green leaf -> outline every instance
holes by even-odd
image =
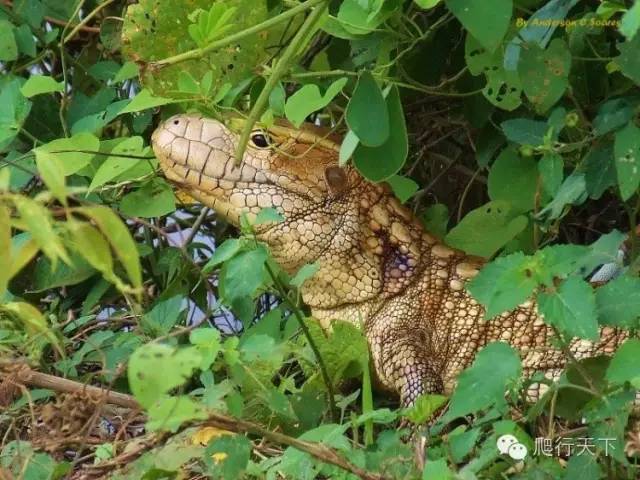
[[[556,291],[542,292],[538,295],[538,307],[540,312],[544,317],[545,323],[556,326],[562,332],[568,336],[594,340],[598,339],[598,325],[596,315],[596,308],[595,295],[592,287],[578,276],[571,276],[560,284]]]
[[[535,147],[540,146],[544,144],[544,138],[548,129],[547,123],[523,118],[518,118],[502,122],[500,125],[507,139],[515,143],[522,145],[529,145]]]
[[[636,1],[635,0],[634,4],[622,17],[619,28],[620,33],[621,33],[629,40],[633,39],[637,32],[640,27],[640,2]]]
[[[485,319],[491,318],[503,312],[511,310],[529,299],[537,284],[536,278],[531,273],[537,269],[536,261],[520,252],[503,257],[499,257],[483,267],[478,274],[467,284],[467,288],[471,295],[486,308]]]
[[[36,41],[28,25],[23,24],[15,28],[14,32],[15,38],[19,53],[30,56],[31,58],[35,58],[36,54],[37,54]]]
[[[513,7],[512,0],[487,0],[480,2],[471,2],[467,0],[444,0],[449,9],[476,40],[485,48],[491,52],[495,51],[502,42],[511,22],[512,11]]]
[[[546,50],[535,44],[528,44],[522,49],[518,65],[518,71],[525,94],[534,106],[537,112],[544,113],[550,108],[561,98],[569,84],[568,79],[571,62],[571,55],[565,42],[560,39],[554,39]]]
[[[632,119],[634,110],[636,106],[636,102],[631,101],[627,96],[606,101],[600,107],[596,116],[593,121],[593,126],[594,134],[598,136],[604,135],[625,125]]]
[[[349,130],[344,137],[340,147],[339,158],[339,166],[345,166],[349,160],[352,156],[359,144],[359,140],[353,131]]]
[[[515,216],[511,210],[509,203],[499,200],[490,202],[468,213],[459,224],[449,231],[445,238],[447,244],[471,254],[486,257],[490,257],[505,245],[526,227],[529,222],[524,215]]]
[[[64,82],[58,82],[53,78],[49,76],[39,75],[35,75],[29,77],[20,90],[25,97],[30,98],[37,95],[54,92],[62,92],[64,89]]]
[[[181,319],[180,315],[183,310],[184,297],[181,295],[175,295],[173,297],[160,301],[148,312],[143,316],[141,324],[146,332],[154,336],[166,335]]]
[[[441,239],[445,237],[447,233],[447,228],[449,220],[449,213],[447,205],[440,203],[428,206],[421,218],[424,227],[427,232]]]
[[[264,247],[260,246],[254,250],[242,252],[227,260],[222,267],[220,274],[221,292],[224,299],[231,305],[236,300],[243,297],[252,297],[257,290],[263,285],[263,277],[261,274],[264,264],[267,259],[267,252]]]
[[[598,316],[601,324],[617,326],[624,328],[637,328],[640,315],[640,278],[624,275],[613,280],[602,286],[595,291]]]
[[[240,478],[244,477],[243,472],[247,466],[253,446],[251,442],[243,435],[223,435],[210,442],[203,457],[207,466],[209,474],[214,478],[229,479]],[[214,455],[221,460],[213,460]]]
[[[126,171],[134,167],[139,160],[120,155],[127,155],[144,156],[143,143],[142,137],[136,136],[134,137],[127,137],[120,139],[114,147],[110,149],[109,154],[106,158],[102,156],[99,157],[104,160],[94,175],[89,188],[90,191],[95,189],[114,179]]]
[[[139,68],[137,64],[133,62],[128,61],[123,64],[122,67],[118,70],[113,78],[113,82],[117,83],[133,78],[137,76],[139,72]]]
[[[120,114],[131,113],[140,111],[172,103],[174,100],[167,98],[153,95],[149,90],[145,88],[138,93],[128,104],[124,109],[120,111]]]
[[[363,145],[367,147],[380,147],[390,138],[390,117],[395,120],[377,83],[370,71],[364,71],[360,76],[346,110],[346,123],[355,134]]]
[[[573,173],[563,181],[554,197],[538,214],[539,217],[548,216],[549,219],[556,219],[562,214],[565,206],[573,204],[579,204],[586,200],[586,186],[585,175],[581,173]]]
[[[592,147],[584,158],[584,162],[586,190],[590,197],[595,200],[599,199],[608,188],[617,184],[617,178],[612,141],[604,143],[596,144]]]
[[[413,423],[417,425],[423,424],[429,420],[448,400],[445,396],[434,394],[425,394],[418,397],[414,403],[414,405],[406,410],[403,415]]]
[[[612,359],[607,371],[606,376],[607,380],[615,384],[622,384],[628,381],[636,388],[640,388],[640,363],[638,360],[640,357],[640,340],[632,338],[625,341],[623,345],[619,347]]]
[[[439,4],[442,0],[414,0],[415,2],[420,8],[425,9],[429,9],[433,8]]]
[[[63,138],[54,140],[35,149],[36,159],[40,156],[43,161],[51,161],[52,157],[56,163],[60,165],[62,174],[66,176],[74,174],[89,164],[96,154],[90,152],[99,152],[100,145],[99,140],[93,135],[89,133],[79,133],[69,138]]]
[[[258,225],[268,223],[280,223],[284,221],[284,217],[273,207],[261,208],[256,217],[253,224]]]
[[[482,410],[497,404],[503,404],[505,390],[519,379],[522,371],[520,359],[516,351],[510,346],[503,342],[492,342],[478,352],[472,365],[461,373],[458,378],[458,384],[451,398],[450,406],[446,416],[452,419]]]
[[[201,364],[202,358],[198,350],[194,348],[185,348],[177,349],[168,345],[156,343],[149,343],[136,349],[131,356],[128,365],[128,374],[129,386],[136,399],[143,407],[148,408],[155,402],[161,399],[164,394],[181,385],[190,378],[196,368]]]
[[[175,397],[170,397],[166,396],[158,398],[158,400],[148,406],[148,413],[149,419],[144,427],[149,431],[166,430],[174,432],[184,423],[189,421],[206,419],[208,415],[206,410],[201,403],[186,395],[182,395]],[[169,375],[173,375],[172,371]]]
[[[307,326],[325,364],[329,376],[333,384],[337,385],[348,378],[354,378],[362,374],[362,370],[369,360],[367,342],[361,330],[354,325],[344,322],[335,322],[332,326],[332,331],[328,336],[317,321],[306,319]],[[317,365],[317,360],[311,349],[307,349],[298,353],[305,356],[301,359],[306,372],[312,366],[315,374],[311,382],[320,389],[325,390]]]
[[[24,97],[19,90],[25,79],[6,74],[0,77],[0,109],[0,153],[14,140],[29,114],[32,103]],[[0,30],[4,27],[0,26]]]
[[[170,213],[176,211],[174,192],[170,185],[162,178],[153,178],[152,180],[143,184],[142,187],[124,196],[120,204],[120,208],[125,215],[129,216],[146,218],[159,217]]]
[[[422,480],[454,480],[454,473],[448,467],[446,459],[442,458],[437,460],[426,460],[426,462],[422,474]]]
[[[399,1],[373,2],[362,2],[358,0],[343,0],[338,11],[337,18],[340,23],[338,25],[346,34],[346,38],[352,38],[348,34],[359,35],[365,35],[373,30],[390,15],[397,9]],[[338,33],[334,27],[332,33]]]
[[[538,170],[542,183],[542,187],[545,193],[552,197],[556,195],[561,187],[564,175],[564,162],[562,157],[555,153],[545,153],[538,163]]]
[[[405,163],[408,153],[408,143],[407,132],[402,105],[397,87],[392,87],[386,99],[387,115],[393,127],[386,142],[378,147],[368,147],[360,143],[353,154],[353,161],[356,168],[364,177],[373,182],[378,182],[387,180],[399,171]],[[368,115],[374,114],[369,109]]]
[[[598,463],[597,455],[571,455],[567,463],[565,474],[562,480],[597,480],[602,478],[602,470]]]
[[[410,178],[398,175],[395,175],[386,180],[386,181],[391,187],[395,195],[397,196],[401,203],[404,203],[410,198],[417,192],[419,187],[417,183]]]
[[[290,284],[298,288],[300,288],[304,282],[310,278],[319,270],[320,266],[318,262],[303,265],[296,273],[294,277],[290,280]]]
[[[293,94],[286,102],[284,109],[287,119],[293,123],[297,129],[310,114],[323,108],[329,104],[340,92],[346,84],[348,80],[345,76],[333,82],[327,89],[324,95],[321,95],[318,86],[314,84],[309,84],[305,85]]]
[[[614,59],[623,74],[632,80],[636,85],[640,85],[640,57],[637,53],[640,48],[640,35],[635,35],[631,40],[627,40],[626,42],[617,44],[617,48],[620,52],[620,55]]]
[[[142,277],[140,263],[136,245],[129,232],[128,228],[124,225],[120,219],[110,208],[98,205],[77,208],[76,211],[89,218],[94,221],[108,240],[119,259],[122,263],[133,286],[139,289],[142,285]]]
[[[219,353],[221,346],[221,336],[218,329],[201,327],[192,331],[190,334],[189,339],[190,343],[196,347],[200,351],[202,360],[199,368],[204,371],[210,368]]]
[[[489,173],[488,182],[489,197],[494,201],[502,201],[508,203],[513,214],[521,213],[533,210],[535,204],[537,168],[534,158],[520,156],[513,147],[503,150],[493,164]]]
[[[47,257],[41,257],[36,260],[35,269],[33,276],[33,291],[38,292],[42,292],[54,288],[58,288],[64,286],[75,285],[84,281],[93,276],[97,273],[95,269],[88,264],[78,253],[72,251],[70,255],[71,265],[63,263],[56,263],[55,268]]]
[[[614,150],[615,162],[620,193],[623,200],[628,200],[636,191],[640,182],[640,128],[636,127],[633,122],[629,122],[626,127],[618,131],[615,136]]]
[[[18,49],[13,31],[13,25],[6,20],[0,18],[0,61],[6,62],[16,60],[18,57]]]
[[[226,240],[220,245],[216,246],[214,253],[203,268],[203,272],[209,273],[218,265],[226,261],[238,253],[242,247],[242,243],[239,239],[231,238]]]

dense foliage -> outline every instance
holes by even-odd
[[[0,478],[380,478],[471,479],[475,478],[566,479],[637,478],[640,437],[627,423],[640,382],[640,341],[631,338],[612,357],[575,361],[537,404],[522,400],[530,381],[522,381],[518,352],[504,343],[489,344],[462,375],[453,396],[426,395],[409,411],[373,389],[366,344],[360,331],[341,323],[327,337],[301,304],[298,288],[316,271],[310,264],[291,277],[280,269],[246,221],[238,233],[216,218],[215,213],[178,195],[162,177],[148,142],[157,121],[177,112],[195,110],[213,116],[244,115],[243,139],[256,121],[268,125],[283,117],[297,127],[310,119],[344,134],[339,163],[351,162],[369,181],[387,181],[432,232],[464,251],[493,259],[468,288],[493,316],[535,296],[562,349],[570,337],[597,339],[599,326],[614,326],[635,332],[640,314],[639,247],[636,229],[640,200],[640,90],[640,2],[569,0],[139,0],[15,0],[0,2],[0,272]],[[620,276],[594,290],[585,279],[599,264],[619,262]],[[498,437],[511,434],[529,451],[523,462],[497,448]],[[106,399],[82,385],[98,386],[128,395]],[[264,209],[255,222],[278,220],[276,212]],[[628,231],[628,255],[623,265],[618,254]]]

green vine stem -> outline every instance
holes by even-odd
[[[243,156],[252,130],[255,123],[262,114],[267,103],[271,92],[275,87],[279,80],[284,76],[296,54],[302,51],[305,45],[309,42],[311,38],[310,34],[326,10],[326,0],[322,0],[322,5],[313,10],[308,16],[280,57],[267,80],[248,116],[239,138],[235,155],[235,164],[239,165],[242,161]]]
[[[332,421],[336,421],[335,414],[337,410],[333,388],[325,363],[304,319],[300,309],[296,303],[292,302],[289,296],[289,290],[280,280],[267,263],[265,263],[266,269],[278,292],[292,312],[298,322],[303,333],[318,362],[322,377],[326,387],[329,400],[330,414]]]
[[[303,12],[307,11],[313,7],[326,1],[327,0],[307,0],[307,1],[280,14],[254,26],[223,38],[212,43],[204,47],[191,50],[154,62],[150,63],[150,68],[155,69],[164,67],[186,61],[202,58],[210,52],[228,45],[249,36],[271,28],[278,24],[288,20]]]

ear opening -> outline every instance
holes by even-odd
[[[325,180],[328,187],[331,192],[336,195],[341,193],[348,189],[349,185],[348,179],[346,171],[342,168],[338,166],[330,166],[325,169],[324,174]]]

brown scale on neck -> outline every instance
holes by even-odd
[[[482,268],[483,260],[447,247],[426,232],[412,213],[398,202],[387,186],[367,183],[353,168],[337,166],[338,144],[317,131],[295,130],[279,126],[257,133],[248,147],[241,168],[233,165],[238,135],[221,123],[194,114],[170,118],[158,128],[152,138],[154,150],[168,179],[236,225],[242,212],[255,215],[264,207],[275,207],[285,218],[284,222],[257,226],[257,236],[270,246],[273,256],[290,273],[307,263],[318,262],[320,269],[302,287],[303,298],[322,325],[328,328],[334,319],[364,326],[377,378],[383,386],[399,394],[404,404],[409,405],[422,393],[450,393],[454,388],[457,375],[472,362],[478,350],[491,341],[506,341],[520,351],[525,376],[540,371],[555,379],[565,366],[566,356],[552,345],[553,332],[541,319],[533,302],[528,302],[489,321],[484,320],[484,308],[466,292],[465,283]],[[577,359],[602,354],[611,354],[626,337],[626,332],[604,327],[598,342],[574,339],[568,347]],[[542,386],[533,386],[529,393],[533,399],[540,394]]]

